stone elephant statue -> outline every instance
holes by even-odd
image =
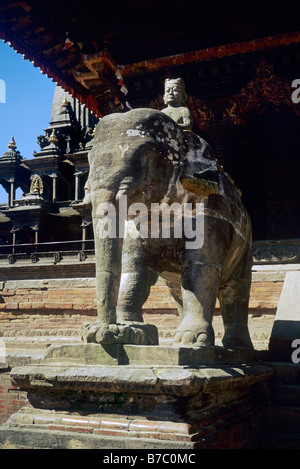
[[[248,327],[248,306],[251,281],[251,221],[241,201],[238,189],[230,178],[219,165],[209,144],[191,132],[185,132],[167,115],[159,111],[148,109],[135,109],[128,112],[108,115],[99,121],[95,133],[94,144],[89,156],[90,168],[83,205],[91,205],[95,242],[96,270],[97,322],[86,325],[83,334],[83,341],[106,344],[115,343],[158,344],[157,334],[154,327],[143,324],[142,308],[159,276],[165,279],[171,293],[177,304],[181,322],[175,334],[173,343],[182,346],[214,346],[213,314],[218,297],[224,324],[223,346],[230,348],[252,348]],[[159,210],[162,219],[163,209],[173,208],[173,203],[178,210],[170,211],[168,223],[159,222],[159,227],[151,225],[148,217],[156,217]],[[189,229],[180,231],[178,220]],[[128,207],[124,217],[124,199]],[[166,228],[168,234],[162,232]]]

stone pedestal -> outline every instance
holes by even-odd
[[[276,314],[270,338],[269,349],[272,355],[276,359],[283,360],[291,362],[291,358],[293,351],[292,344],[295,339],[300,339],[300,272],[296,271],[286,273],[285,279]]]
[[[257,401],[259,390],[272,375],[272,368],[258,363],[254,352],[246,350],[240,351],[227,350],[221,347],[201,348],[185,347],[118,345],[104,347],[97,344],[51,346],[40,363],[12,368],[11,377],[14,384],[27,392],[30,405],[12,416],[0,429],[0,448],[52,448],[143,449],[165,450],[170,449],[191,450],[205,448],[255,448],[259,434],[261,414]]]

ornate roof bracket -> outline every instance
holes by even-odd
[[[223,113],[222,119],[226,124],[242,125],[251,113],[259,111],[263,112],[268,105],[272,104],[276,106],[286,106],[292,109],[296,115],[300,117],[300,107],[294,104],[291,98],[292,92],[291,83],[275,75],[273,65],[265,61],[261,61],[256,70],[256,77],[237,93],[233,96]]]

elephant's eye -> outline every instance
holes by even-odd
[[[154,156],[154,152],[149,150],[145,152],[144,155],[146,158],[150,158]]]

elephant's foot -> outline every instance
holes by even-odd
[[[192,331],[187,330],[189,331],[177,331],[174,337],[173,344],[176,345],[190,345],[204,347],[213,345],[213,344],[206,333],[201,333],[197,335]]]
[[[175,334],[173,342],[174,345],[194,346],[205,347],[214,345],[214,332],[212,327],[210,326],[204,328],[203,325],[191,324],[185,324],[185,321],[183,320]]]
[[[110,344],[124,344],[147,345],[158,345],[158,332],[156,326],[142,323],[112,324],[105,324],[96,322],[92,324],[87,324],[84,329],[82,336],[82,340],[87,343],[97,343],[105,345]]]

